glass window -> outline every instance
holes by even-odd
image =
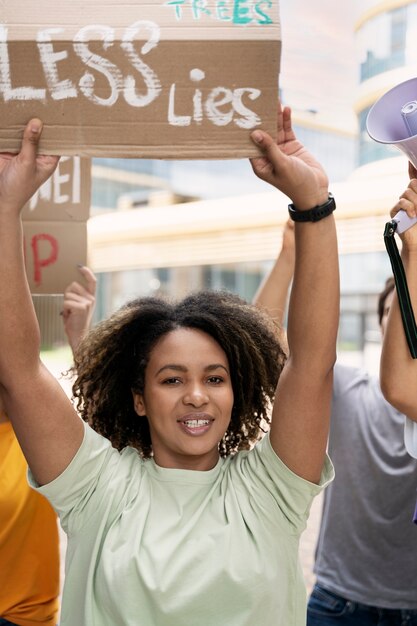
[[[166,177],[168,169],[168,162],[150,159],[130,159],[108,158],[93,158],[93,165],[103,166],[108,168],[121,170],[131,172],[137,172]]]
[[[334,132],[294,125],[294,129],[298,139],[311,151],[323,166],[332,182],[334,182],[346,179],[356,166],[357,158],[357,152],[356,137],[347,136]]]
[[[93,169],[92,190],[92,207],[96,211],[123,209],[146,205],[151,192],[160,189],[166,189],[169,172],[169,162],[145,159],[130,159],[94,158],[92,163],[100,173],[95,175]]]
[[[357,40],[359,55],[360,81],[362,82],[378,74],[403,66],[406,62],[408,35],[409,31],[414,29],[416,6],[410,5],[392,10],[378,15],[364,24],[357,34]]]
[[[407,21],[407,25],[405,37],[406,39],[406,47],[405,52],[406,56],[405,61],[406,65],[415,65],[417,58],[417,3],[415,2],[408,6]]]
[[[340,272],[341,294],[357,294],[378,293],[383,287],[387,278],[392,275],[392,272],[388,255],[384,250],[379,252],[358,253],[341,255],[339,259],[340,267]],[[382,239],[383,233],[380,234]]]
[[[97,210],[108,210],[113,211],[117,210],[122,199],[127,198],[132,207],[136,207],[147,203],[150,192],[155,191],[155,188],[146,187],[113,180],[109,178],[101,178],[93,177],[92,182],[92,190],[91,194],[92,202],[92,206]]]

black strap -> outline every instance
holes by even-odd
[[[301,211],[293,204],[289,204],[288,207],[289,215],[292,220],[296,222],[316,222],[330,215],[336,208],[336,204],[333,195],[329,192],[328,199],[324,204],[320,205],[308,210]]]
[[[394,220],[385,224],[384,237],[384,241],[390,260],[393,272],[404,330],[412,359],[417,359],[417,328],[410,297],[405,272],[395,239],[395,232],[398,225]]]

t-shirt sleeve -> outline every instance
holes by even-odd
[[[28,474],[29,484],[48,499],[59,515],[62,527],[68,533],[73,533],[86,524],[93,520],[101,519],[106,511],[107,518],[111,506],[116,510],[124,492],[124,488],[132,478],[131,474],[141,465],[138,458],[132,464],[131,454],[121,453],[112,446],[110,441],[97,433],[85,423],[85,431],[82,444],[71,462],[61,475],[48,484],[41,486],[37,484],[30,470]]]
[[[302,532],[305,528],[312,502],[315,496],[319,494],[334,478],[334,470],[330,458],[326,455],[319,483],[311,483],[292,472],[281,460],[273,450],[268,433],[251,451],[243,454],[239,461],[237,457],[237,470],[249,494],[252,505],[257,507],[264,518],[268,518],[270,522],[284,526],[287,532],[298,534]]]
[[[405,420],[405,427],[404,436],[405,446],[408,453],[413,457],[417,459],[417,422],[415,422],[406,417]]]

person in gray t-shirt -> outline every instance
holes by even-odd
[[[417,461],[407,454],[404,444],[404,416],[391,406],[383,397],[378,380],[362,370],[337,363],[334,370],[333,399],[328,451],[335,468],[335,480],[325,491],[321,526],[316,550],[315,571],[317,580],[309,601],[307,626],[383,626],[417,626],[417,528],[412,522],[417,476]],[[293,273],[294,239],[290,224],[284,230],[282,249],[274,266],[255,296],[255,303],[268,311],[278,324],[282,323],[286,300]],[[389,278],[380,296],[378,310],[381,330],[383,334],[391,301],[394,295],[394,280]]]

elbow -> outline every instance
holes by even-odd
[[[333,372],[337,357],[336,351],[335,350],[327,354],[317,353],[309,358],[305,356],[301,356],[299,357],[290,352],[289,353],[288,361],[292,363],[292,367],[300,373],[300,376],[308,377],[309,380],[314,380],[323,382],[333,377]]]
[[[318,375],[325,383],[329,382],[332,387],[333,383],[333,377],[334,367],[336,363],[337,359],[337,355],[336,351],[331,352],[333,353],[328,354],[326,358],[323,358],[316,362],[313,366]]]
[[[380,377],[380,385],[381,391],[384,397],[388,402],[394,406],[398,400],[395,385],[392,385],[391,381],[390,381],[389,377]]]
[[[324,379],[327,383],[328,380],[332,388],[333,386],[333,374],[335,365],[337,360],[337,356],[336,351],[333,356],[329,361],[327,368],[324,373]]]
[[[333,376],[333,371],[337,360],[337,356],[336,349],[319,360],[316,365],[318,371],[321,371],[324,378],[331,376]]]
[[[330,364],[329,368],[329,372],[333,374],[333,370],[336,364],[337,358],[337,353],[335,349],[331,355],[330,354],[329,364]]]
[[[414,393],[414,387],[401,383],[395,378],[387,376],[381,376],[380,383],[381,391],[386,401],[399,411],[412,420],[417,422],[417,394]]]
[[[396,407],[404,402],[404,392],[403,386],[395,375],[388,375],[381,367],[380,376],[380,385],[381,391],[384,397],[392,406]]]

